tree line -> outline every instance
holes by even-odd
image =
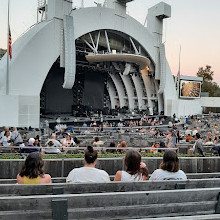
[[[197,73],[198,78],[199,77],[203,77],[203,81],[201,91],[204,92],[208,92],[210,97],[220,97],[220,87],[217,83],[213,81],[214,71],[211,70],[211,66],[208,65],[207,64],[205,68],[201,67],[199,69]]]

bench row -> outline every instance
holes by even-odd
[[[0,218],[3,219],[37,219],[96,219],[108,219],[112,218],[117,219],[131,218],[158,217],[178,216],[187,215],[201,215],[220,214],[220,205],[219,198],[220,188],[207,188],[205,189],[192,189],[148,191],[115,192],[99,193],[70,194],[60,195],[45,195],[0,197]]]
[[[148,181],[140,182],[122,182],[98,183],[73,183],[69,184],[63,183],[57,183],[37,185],[32,185],[10,184],[4,184],[0,185],[0,196],[13,195],[19,196],[20,195],[41,195],[64,194],[70,194],[74,193],[75,194],[92,193],[115,192],[121,192],[142,191],[163,190],[186,189],[209,188],[214,188],[220,186],[220,178],[215,178],[211,179],[196,179],[184,181],[177,180],[161,181],[152,182]]]

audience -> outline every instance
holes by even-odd
[[[12,136],[11,134],[11,139],[13,143],[13,145],[18,146],[24,146],[23,140],[19,132],[18,132],[16,127],[13,127]]]
[[[186,180],[187,178],[185,174],[182,170],[179,169],[179,160],[177,156],[176,152],[169,150],[165,152],[163,156],[163,160],[161,164],[160,163],[160,168],[154,171],[151,176],[149,180],[151,181],[164,180]]]
[[[195,138],[197,140],[193,147],[195,153],[198,153],[204,157],[203,148],[203,141],[200,134],[198,133],[196,133]]]
[[[1,138],[0,143],[5,147],[9,147],[11,144],[11,139],[10,132],[9,131],[5,131],[4,134],[5,135]]]
[[[36,151],[40,152],[40,148],[38,147],[36,147],[34,146],[35,140],[34,138],[30,138],[28,142],[28,147],[31,147],[29,148],[23,148],[21,149],[21,153],[27,153],[36,152]]]
[[[186,142],[190,142],[191,141],[195,139],[191,136],[190,132],[186,138]]]
[[[103,145],[105,143],[102,141],[100,141],[98,137],[95,137],[95,142],[94,140],[93,145]]]
[[[48,174],[44,174],[44,163],[42,159],[41,154],[38,152],[34,152],[30,153],[25,162],[20,172],[17,176],[17,183],[20,184],[44,184],[51,183],[51,176]]]
[[[124,149],[124,150],[118,149],[118,148],[122,148],[126,148],[127,146],[125,141],[121,141],[120,144],[117,145],[117,147],[118,151],[117,149],[117,152],[124,152],[127,150]]]
[[[156,148],[160,148],[160,143],[156,141],[152,146],[151,148],[152,148],[150,151],[150,152],[155,154],[158,153],[158,149]]]
[[[54,134],[52,134],[50,139],[47,141],[45,145],[46,145],[46,148],[44,150],[45,153],[50,153],[54,154],[61,153],[60,149],[57,149],[62,147],[62,144],[57,140],[56,139],[56,135]]]
[[[214,144],[211,137],[210,136],[207,142],[206,141],[204,145],[208,145],[206,146],[210,145],[214,145]]]
[[[73,182],[83,183],[81,182],[109,182],[110,180],[108,173],[103,170],[102,170],[95,168],[95,166],[97,162],[97,151],[92,148],[94,147],[88,146],[86,150],[85,151],[84,162],[85,166],[80,168],[76,168],[71,171],[68,175],[66,179],[67,184],[68,183]]]
[[[77,145],[76,144],[73,139],[72,139],[70,135],[66,135],[64,139],[63,138],[62,146],[65,147],[69,147]]]
[[[141,161],[141,155],[135,150],[127,150],[124,161],[125,169],[125,171],[118,171],[115,176],[114,181],[133,182],[134,180],[134,182],[146,180],[148,176],[148,171],[145,164],[142,162]]]

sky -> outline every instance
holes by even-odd
[[[220,4],[220,0],[163,0],[172,6],[172,13],[171,18],[164,20],[164,32],[163,41],[165,42],[166,50],[166,55],[173,75],[177,75],[179,64],[179,56],[180,44],[181,46],[181,54],[180,71],[182,75],[190,75],[195,76],[199,68],[207,65],[211,66],[214,73],[214,79],[220,86]],[[37,12],[37,0],[11,0],[10,15],[10,23],[12,35],[12,41],[14,41],[32,25],[36,22]],[[162,0],[135,0],[127,4],[127,11],[129,15],[133,17],[141,23],[144,24],[148,9]],[[0,48],[7,48],[7,6],[8,0],[0,0]],[[96,6],[94,2],[103,3],[104,0],[84,0],[84,7]],[[81,0],[73,0],[73,6],[81,6]]]

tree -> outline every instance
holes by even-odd
[[[201,67],[199,69],[197,73],[198,78],[199,77],[203,77],[202,90],[202,92],[208,92],[210,97],[220,97],[220,89],[219,85],[215,82],[213,82],[213,79],[214,73],[211,69],[211,66],[207,65],[206,66],[205,68]]]

